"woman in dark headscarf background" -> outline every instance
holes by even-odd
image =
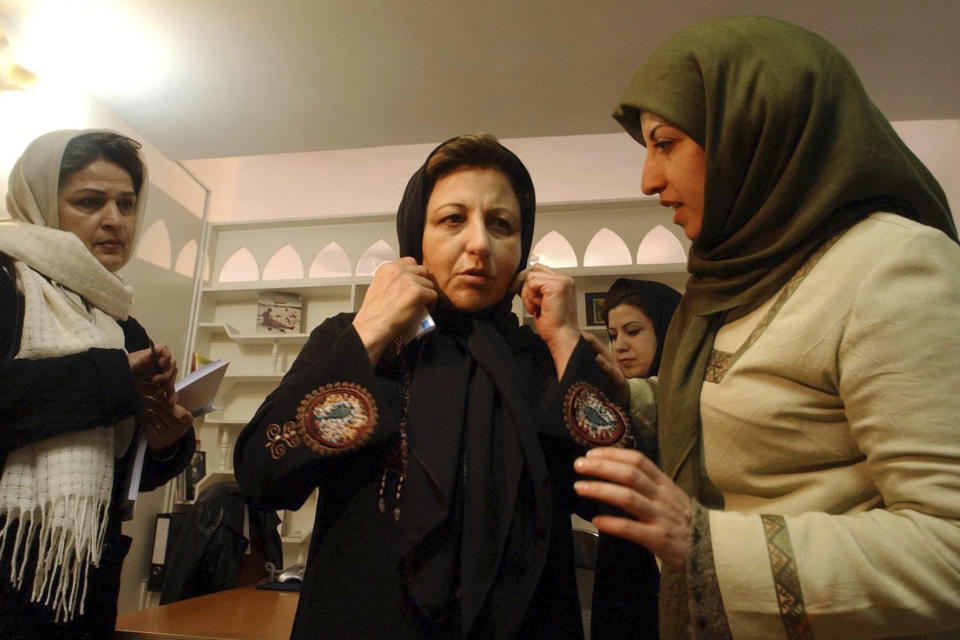
[[[297,509],[315,488],[320,488],[317,512],[293,633],[293,638],[578,638],[583,633],[574,575],[571,527],[573,460],[589,446],[633,444],[626,413],[607,399],[614,390],[589,344],[578,335],[573,281],[541,265],[524,270],[533,237],[535,194],[529,174],[518,158],[489,135],[473,134],[452,139],[436,149],[408,183],[396,218],[401,258],[379,266],[357,314],[340,314],[317,327],[279,387],[271,393],[236,442],[235,467],[239,484],[257,503],[270,508]],[[520,326],[510,304],[522,282],[521,297],[539,332]],[[409,334],[429,307],[436,330],[412,341]]]
[[[641,546],[615,536],[599,534],[591,615],[591,640],[659,638],[657,604],[659,573],[653,554]],[[642,378],[658,376],[667,328],[682,295],[667,285],[652,281],[621,278],[613,283],[606,293],[599,315],[606,326],[613,358],[624,378]],[[647,445],[645,449],[650,457],[655,458],[655,431],[642,421],[637,427],[638,434]]]
[[[632,413],[656,414],[662,472],[639,453],[597,449],[575,463],[576,470],[602,480],[577,483],[578,493],[623,507],[631,517],[598,516],[598,529],[644,544],[663,560],[660,599],[662,637],[865,638],[940,632],[960,626],[960,426],[960,368],[960,257],[956,229],[942,189],[870,101],[851,66],[831,44],[806,30],[770,18],[709,19],[668,39],[638,71],[614,116],[647,149],[642,188],[670,208],[692,242],[686,291],[667,336],[657,395],[643,380],[630,380]]]

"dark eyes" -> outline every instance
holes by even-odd
[[[499,232],[506,233],[512,233],[514,228],[513,222],[509,218],[497,216],[487,219],[487,226]],[[467,219],[466,213],[451,213],[441,218],[440,223],[444,225],[457,226],[465,223]]]
[[[637,335],[645,330],[645,327],[642,326],[638,327],[633,327],[621,330],[623,334],[632,337]],[[617,332],[608,332],[608,337],[611,342],[615,340],[617,336]]]
[[[102,197],[92,196],[88,196],[75,201],[74,206],[79,209],[92,213],[98,211],[107,204],[107,199]],[[136,207],[136,203],[135,199],[124,198],[117,201],[117,207],[123,213],[129,213],[135,211]]]
[[[675,143],[675,141],[666,139],[659,139],[654,142],[654,147],[666,153],[670,151]]]
[[[453,213],[445,216],[441,219],[441,223],[445,224],[454,225],[464,222],[466,218],[465,214],[459,213]]]

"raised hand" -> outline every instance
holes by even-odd
[[[597,479],[578,480],[573,487],[581,497],[599,500],[619,508],[625,513],[621,516],[609,515],[596,516],[592,521],[598,530],[643,545],[674,569],[685,571],[690,542],[691,524],[694,510],[692,499],[640,451],[605,447],[590,450],[585,457],[578,458],[574,463],[575,470],[580,474],[592,476]]]
[[[549,348],[557,370],[558,378],[562,377],[568,361],[580,337],[576,311],[576,288],[573,279],[543,265],[537,264],[519,273],[513,286],[521,286],[521,298],[528,313],[533,316],[536,329]]]
[[[365,346],[372,365],[378,361],[384,349],[396,338],[403,335],[418,322],[426,311],[437,303],[437,293],[426,269],[409,256],[383,264],[377,269],[360,309],[353,321],[353,325]]]

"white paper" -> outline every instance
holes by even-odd
[[[180,404],[196,417],[212,411],[214,399],[225,374],[229,361],[217,360],[202,366],[175,384]]]

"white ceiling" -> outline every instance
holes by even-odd
[[[117,36],[117,27],[77,26],[82,42],[117,43],[116,59],[83,64],[99,76],[120,75],[116,83],[89,89],[172,160],[434,142],[465,131],[485,130],[506,138],[618,132],[619,128],[609,115],[637,65],[665,37],[699,19],[717,15],[762,14],[786,19],[821,33],[848,55],[877,104],[893,120],[960,118],[960,3],[956,0],[846,0],[790,2],[774,0],[313,0],[64,0],[118,9],[133,20],[130,30],[145,29],[132,45]],[[0,0],[0,18],[15,35],[41,0]],[[161,62],[140,58],[137,42],[150,41]],[[120,64],[125,61],[138,65],[132,73]]]

